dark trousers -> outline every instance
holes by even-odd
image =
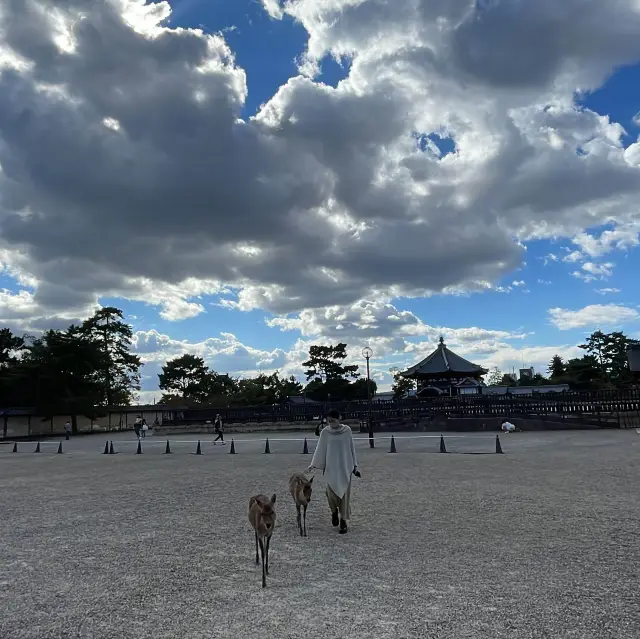
[[[70,438],[70,434],[67,430],[66,432],[65,430],[66,440],[69,440]]]
[[[146,431],[143,429],[141,429],[141,433],[143,438],[146,437]]]
[[[224,442],[223,434],[222,431],[218,431],[218,434],[215,440],[213,441],[215,442],[219,440],[223,441]]]
[[[140,428],[138,427],[134,427],[134,431],[136,435],[136,437],[140,438]]]

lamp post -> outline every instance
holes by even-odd
[[[369,347],[365,347],[362,351],[362,356],[366,359],[367,377],[367,389],[368,411],[368,426],[369,442],[370,448],[374,448],[374,442],[372,418],[371,412],[372,410],[372,401],[370,381],[370,359],[373,355],[373,350]]]

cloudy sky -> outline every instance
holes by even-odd
[[[639,335],[640,131],[640,2],[636,0],[180,0],[153,3],[142,0],[6,0],[0,9],[0,323],[21,332],[66,325],[104,303],[121,307],[136,330],[136,347],[146,362],[143,399],[154,397],[159,366],[165,359],[187,351],[200,354],[218,371],[246,375],[275,370],[297,374],[310,344],[346,341],[354,359],[366,343],[374,349],[374,374],[382,388],[389,383],[388,368],[413,364],[431,350],[441,332],[452,349],[480,364],[508,369],[531,364],[542,372],[554,352],[570,358],[586,333],[599,328]]]

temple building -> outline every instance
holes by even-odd
[[[400,374],[406,378],[416,380],[416,396],[425,397],[444,394],[450,395],[473,394],[480,394],[485,385],[481,377],[489,371],[457,355],[447,348],[441,335],[438,347],[429,356]]]

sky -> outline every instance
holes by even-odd
[[[640,338],[638,282],[640,230],[640,7],[637,0],[282,0],[177,0],[153,3],[141,0],[29,0],[0,7],[0,324],[23,334],[64,327],[88,316],[101,304],[120,307],[134,330],[134,348],[144,361],[141,401],[158,400],[157,375],[165,361],[187,352],[201,355],[212,369],[241,377],[276,371],[300,377],[310,344],[347,342],[350,362],[362,364],[361,349],[373,348],[372,373],[381,390],[390,387],[390,367],[406,368],[429,354],[442,334],[450,349],[478,364],[508,370],[531,366],[544,374],[552,355],[580,356],[578,345],[594,330],[619,330]]]

